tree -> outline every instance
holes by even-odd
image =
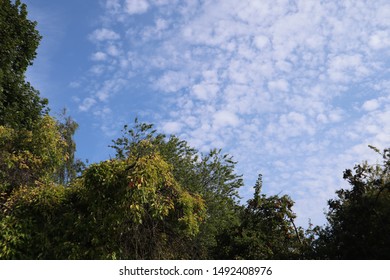
[[[21,186],[30,186],[50,182],[53,178],[53,174],[57,172],[63,161],[67,157],[66,148],[66,143],[62,137],[58,128],[55,120],[49,116],[44,116],[33,125],[32,130],[22,129],[15,129],[3,126],[0,126],[0,190],[6,190],[10,191]]]
[[[366,162],[356,165],[353,170],[349,169],[344,171],[344,178],[351,185],[351,189],[341,189],[336,192],[337,198],[328,201],[329,210],[326,215],[327,215],[328,224],[318,232],[318,237],[312,246],[317,257],[328,259],[390,259],[390,149],[385,149],[382,153],[376,148],[369,146],[382,156],[383,160],[382,164],[378,164],[370,165]]]
[[[44,116],[34,126],[32,131],[24,129],[13,129],[8,127],[0,126],[0,223],[7,218],[6,210],[8,209],[7,202],[17,193],[20,188],[40,188],[45,186],[49,187],[53,185],[53,174],[55,174],[66,156],[66,144],[63,140],[57,128],[55,120],[48,116]],[[7,231],[0,231],[0,235],[5,234]]]
[[[164,160],[173,166],[172,174],[177,182],[190,193],[199,195],[204,199],[206,207],[206,219],[200,226],[200,230],[198,234],[191,242],[187,242],[187,247],[186,251],[190,254],[188,258],[195,259],[201,259],[214,258],[214,254],[217,250],[217,236],[227,229],[239,223],[238,213],[236,210],[239,200],[238,190],[243,184],[241,176],[235,173],[235,163],[230,155],[222,154],[221,150],[212,150],[206,154],[201,154],[194,148],[190,147],[186,141],[180,139],[175,136],[166,137],[165,135],[157,133],[152,124],[139,123],[136,118],[134,127],[129,129],[129,127],[125,126],[122,137],[116,139],[111,147],[115,149],[117,158],[123,159],[130,154],[141,156],[153,149],[157,150]],[[146,147],[138,145],[143,141],[148,141],[154,145]]]
[[[261,193],[262,185],[262,175],[259,176],[254,187],[255,190],[253,199],[248,200],[246,207],[241,207],[240,225],[227,232],[219,236],[219,258],[224,259],[296,259],[301,258],[306,246],[304,234],[302,229],[295,226],[294,220],[296,217],[292,210],[293,202],[287,195],[281,197],[277,196],[272,196],[268,197]]]
[[[58,128],[63,140],[66,144],[65,152],[67,157],[64,157],[60,167],[58,169],[55,176],[55,179],[57,183],[65,185],[71,182],[79,174],[85,169],[85,164],[80,160],[75,158],[76,146],[74,139],[74,135],[79,126],[70,116],[67,116],[66,109],[63,110],[57,123]]]
[[[27,7],[18,0],[14,4],[9,0],[0,0],[0,125],[7,126],[14,128],[22,128],[31,129],[35,121],[43,114],[47,112],[45,108],[47,104],[47,99],[41,99],[38,92],[25,80],[25,73],[28,67],[32,62],[36,55],[36,50],[39,44],[41,37],[36,29],[36,22],[30,21],[27,17]]]
[[[200,197],[184,190],[173,178],[170,165],[164,161],[158,153],[154,152],[138,157],[132,155],[124,160],[115,159],[93,164],[86,169],[82,176],[74,180],[68,187],[49,185],[34,187],[22,187],[13,192],[12,196],[5,202],[4,217],[0,222],[0,258],[10,259],[14,258],[21,259],[170,259],[187,258],[187,252],[180,249],[199,232],[199,226],[204,218],[204,202]],[[149,143],[141,142],[142,148],[153,150]]]

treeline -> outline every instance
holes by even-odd
[[[337,198],[328,201],[327,225],[323,227],[310,227],[306,230],[295,224],[294,201],[288,196],[268,196],[262,193],[262,178],[260,174],[255,185],[253,198],[243,205],[239,202],[239,190],[243,185],[243,180],[235,170],[236,162],[220,150],[213,150],[206,154],[200,153],[185,141],[174,136],[168,137],[154,130],[153,125],[137,122],[131,127],[124,127],[122,136],[112,142],[111,146],[116,152],[116,158],[87,166],[75,158],[76,146],[73,137],[78,125],[64,113],[58,120],[49,115],[48,103],[25,79],[26,68],[31,65],[41,38],[36,28],[36,23],[27,19],[27,7],[19,1],[0,0],[0,259],[390,259],[390,150],[381,151],[371,147],[383,157],[382,164],[372,165],[364,163],[344,172],[344,177],[351,185],[350,189],[337,191]]]

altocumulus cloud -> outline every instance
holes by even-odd
[[[91,55],[91,68],[98,66],[99,71],[90,71],[89,95],[79,102],[79,108],[86,112],[98,111],[113,121],[120,120],[125,110],[107,109],[120,103],[127,103],[134,114],[142,114],[168,133],[175,133],[203,151],[216,147],[222,147],[236,159],[248,185],[241,193],[246,199],[252,194],[251,186],[259,172],[263,173],[266,193],[290,194],[297,203],[295,209],[303,225],[311,217],[314,223],[324,223],[323,210],[328,199],[334,196],[334,191],[344,185],[341,179],[343,170],[364,159],[373,159],[373,155],[366,145],[371,144],[382,149],[390,145],[390,83],[389,79],[390,5],[387,0],[369,1],[306,1],[276,0],[248,1],[222,0],[218,1],[106,0],[101,23],[88,37],[97,47]],[[144,100],[158,101],[154,107]],[[108,131],[107,122],[101,127]],[[141,96],[134,91],[145,92]]]
[[[91,40],[102,41],[113,40],[117,40],[121,37],[117,33],[111,30],[104,28],[100,29],[98,29],[93,32],[90,37]]]

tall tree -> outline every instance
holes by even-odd
[[[297,259],[303,257],[303,253],[307,246],[302,228],[296,226],[294,222],[296,216],[292,209],[294,202],[286,195],[280,197],[276,195],[268,197],[261,193],[262,187],[262,177],[260,174],[254,188],[254,197],[248,201],[246,206],[241,208],[240,225],[230,230],[219,236],[218,257],[222,259]]]
[[[0,125],[0,192],[10,193],[13,190],[21,186],[34,186],[38,184],[50,183],[53,179],[53,175],[57,172],[66,156],[66,143],[62,137],[55,120],[49,116],[44,116],[34,123],[32,130],[22,129],[14,129]]]
[[[344,171],[344,178],[351,185],[351,189],[341,189],[336,192],[337,198],[328,201],[329,212],[326,213],[328,222],[327,226],[319,231],[319,238],[313,243],[315,254],[318,258],[333,259],[390,259],[390,149],[385,149],[382,153],[376,148],[369,146],[382,156],[383,160],[382,164],[377,164],[371,165],[366,162],[356,165],[353,170],[349,169]]]
[[[36,55],[36,51],[40,41],[41,37],[36,29],[36,23],[28,19],[27,7],[18,0],[14,3],[10,0],[0,0],[0,125],[5,125],[14,128],[22,127],[23,128],[31,129],[34,123],[42,114],[45,110],[48,100],[39,98],[39,92],[32,87],[29,83],[25,81],[25,73],[28,67],[32,62]]]
[[[187,250],[190,254],[189,258],[196,259],[214,258],[214,253],[217,246],[217,236],[227,229],[239,223],[238,213],[236,210],[239,200],[238,190],[243,184],[241,176],[235,173],[235,163],[231,156],[224,154],[219,150],[212,150],[208,153],[204,154],[199,153],[195,148],[190,147],[186,141],[180,139],[175,136],[166,137],[165,135],[157,133],[151,124],[140,123],[136,120],[134,127],[130,128],[126,125],[123,131],[123,136],[114,141],[112,146],[116,151],[118,158],[124,158],[130,154],[135,154],[142,155],[149,152],[148,149],[156,149],[163,158],[166,161],[173,166],[172,172],[176,181],[184,188],[191,193],[199,195],[205,200],[206,209],[207,213],[205,221],[201,224],[199,233],[192,241],[187,243]],[[154,144],[150,147],[143,147],[138,144],[143,141],[147,141]]]
[[[72,119],[72,117],[67,115],[66,109],[63,109],[57,122],[57,125],[62,138],[66,144],[65,150],[65,154],[61,165],[58,169],[54,179],[59,183],[64,185],[69,183],[85,168],[85,164],[80,160],[75,158],[76,148],[76,144],[74,138],[75,133],[79,126],[77,122]]]

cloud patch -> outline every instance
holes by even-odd
[[[102,29],[97,29],[91,34],[89,38],[94,41],[109,41],[116,40],[120,39],[120,35],[116,32],[112,30],[105,28],[100,28]]]
[[[125,3],[124,8],[126,13],[130,15],[136,14],[140,14],[144,13],[148,10],[149,6],[149,4],[147,0],[126,0]]]

